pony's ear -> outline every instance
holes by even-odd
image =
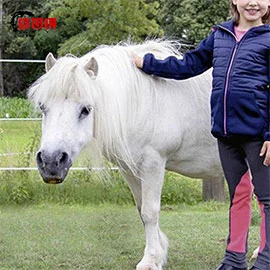
[[[46,60],[45,67],[47,73],[54,65],[56,61],[56,60],[53,55],[54,54],[50,53],[46,56]]]
[[[92,57],[84,66],[85,71],[89,74],[92,79],[95,79],[97,77],[98,73],[98,63],[94,57]]]

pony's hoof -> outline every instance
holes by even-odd
[[[156,268],[148,267],[146,268],[138,268],[135,270],[156,270]]]
[[[149,266],[137,267],[136,270],[157,270],[159,269],[155,266],[153,266],[147,265]]]

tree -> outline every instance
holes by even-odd
[[[2,59],[2,45],[1,47],[2,41],[2,29],[3,15],[2,17],[3,11],[3,2],[4,1],[0,0],[0,38],[1,36],[0,43],[0,59]],[[4,90],[3,79],[2,62],[0,62],[0,97],[4,95]]]
[[[155,19],[157,12],[157,1],[146,4],[144,0],[114,0],[110,1],[104,0],[32,0],[17,1],[1,0],[3,1],[3,30],[1,34],[1,49],[3,58],[24,59],[44,59],[49,52],[60,55],[68,53],[72,53],[79,56],[87,52],[100,44],[113,44],[130,38],[135,41],[140,41],[150,34],[158,36],[163,34]],[[25,96],[27,87],[38,77],[44,72],[44,67],[36,64],[4,63],[4,67],[3,72],[5,95],[14,96]],[[31,30],[23,31],[14,31],[11,26],[10,22],[13,15],[20,10],[25,10],[30,11],[37,17],[57,17],[57,29],[48,31],[44,30],[35,31]]]
[[[159,0],[162,7],[159,14],[160,23],[164,30],[166,36],[171,36],[179,38],[187,41],[193,44],[197,44],[210,33],[212,26],[216,24],[224,21],[228,19],[229,15],[229,0],[181,0],[183,1],[175,0]]]
[[[162,36],[162,31],[154,18],[157,13],[157,2],[146,4],[144,0],[114,0],[110,1],[104,0],[79,0],[75,1],[69,0],[65,0],[63,4],[54,10],[50,16],[58,18],[60,26],[58,28],[62,36],[68,37],[60,47],[58,51],[61,56],[67,53],[72,53],[77,55],[81,55],[87,52],[91,49],[101,44],[113,44],[130,38],[134,41],[140,41],[149,35]]]
[[[3,0],[3,21],[1,37],[1,43],[2,57],[5,59],[32,59],[39,58],[39,53],[36,47],[35,41],[34,39],[36,32],[31,30],[23,31],[16,31],[11,24],[12,18],[17,11],[25,10],[30,11],[38,17],[40,16],[42,8],[48,0],[35,0],[13,1]],[[8,96],[25,96],[26,88],[43,72],[44,66],[37,66],[37,64],[25,63],[3,63],[3,76],[4,94]]]

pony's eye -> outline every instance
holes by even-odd
[[[80,118],[84,118],[88,116],[92,110],[92,107],[91,106],[87,106],[86,108],[86,106],[82,108],[80,114],[79,118],[80,116]]]
[[[47,111],[47,109],[44,104],[39,104],[40,109],[44,115]]]

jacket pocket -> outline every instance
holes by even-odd
[[[233,91],[228,93],[227,105],[228,115],[227,121],[228,133],[235,135],[252,136],[258,136],[262,135],[265,125],[265,121],[263,117],[260,112],[259,108],[256,102],[255,96],[253,92],[241,91]]]
[[[211,131],[214,136],[220,136],[223,134],[224,126],[224,117],[223,99],[223,95],[222,91],[217,91],[213,90],[211,96],[211,123],[212,129]]]

